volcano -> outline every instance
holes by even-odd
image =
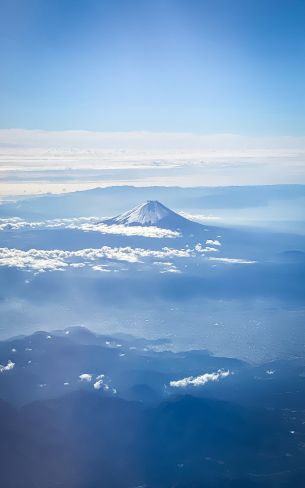
[[[106,224],[111,225],[142,226],[155,226],[163,228],[178,230],[189,229],[193,227],[200,227],[201,229],[205,226],[189,220],[168,208],[158,201],[150,200],[144,203],[143,203],[124,213],[104,221]]]

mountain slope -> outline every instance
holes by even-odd
[[[156,226],[164,228],[179,230],[188,229],[195,227],[203,229],[203,225],[191,221],[183,217],[177,213],[171,210],[158,201],[149,200],[145,203],[141,204],[126,212],[104,221],[106,224],[111,225],[144,226]]]
[[[161,403],[156,407],[146,408],[141,404],[116,398],[106,398],[99,393],[76,392],[56,399],[40,402],[35,402],[20,409],[10,409],[9,405],[0,403],[0,446],[2,455],[1,472],[2,485],[8,488],[49,487],[62,486],[69,488],[128,488],[144,486],[151,488],[190,487],[222,488],[253,487],[304,487],[303,451],[299,449],[289,431],[289,426],[277,413],[259,409],[246,408],[230,403],[187,396],[176,397]],[[299,482],[294,482],[297,475]]]

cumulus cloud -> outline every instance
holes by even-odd
[[[6,365],[1,365],[0,363],[0,373],[1,373],[12,370],[15,366],[15,363],[10,360],[9,359]]]
[[[237,258],[224,258],[211,257],[207,258],[211,261],[222,262],[222,263],[233,264],[252,264],[256,263],[256,261],[250,260],[241,259]]]
[[[106,380],[106,378],[104,374],[101,374],[97,376],[93,385],[93,388],[96,390],[100,390],[109,391],[111,390],[110,385],[110,380]],[[116,391],[113,387],[112,392],[112,393],[116,394]]]
[[[94,262],[103,260],[122,261],[130,263],[136,263],[146,259],[157,259],[180,258],[190,257],[193,252],[189,249],[177,249],[165,247],[160,250],[153,250],[141,248],[123,247],[114,247],[104,246],[100,248],[87,248],[75,251],[31,249],[27,251],[9,248],[0,248],[0,266],[14,267],[39,271],[54,271],[63,270],[70,266],[73,267],[86,265],[92,267],[92,265],[96,266],[102,264]],[[101,268],[95,268],[96,271],[101,271]]]
[[[206,245],[222,246],[221,245],[221,244],[219,240],[215,240],[210,239],[206,240]]]
[[[211,382],[219,381],[219,380],[227,377],[232,373],[228,370],[226,371],[220,370],[216,371],[218,372],[206,373],[195,377],[193,376],[182,378],[184,379],[170,381],[170,386],[174,388],[184,388],[190,386],[198,387],[199,386],[204,386],[206,383]]]
[[[88,382],[89,384],[92,380],[92,374],[84,373],[83,373],[79,375],[79,379],[83,382]]]
[[[0,248],[0,266],[14,267],[24,269],[30,269],[39,271],[46,270],[63,270],[67,265],[64,260],[67,255],[64,251],[60,251],[56,250],[52,251],[40,250],[32,249],[28,251],[24,251],[16,249]]]
[[[269,369],[267,371],[266,369],[266,374],[269,375],[274,375],[275,371],[276,370]]]
[[[93,385],[94,389],[98,390],[102,388],[103,386],[103,380],[97,380]]]
[[[219,252],[219,249],[213,247],[207,246],[204,247],[201,243],[197,243],[195,246],[195,251],[196,251],[203,254],[213,252]],[[210,243],[215,241],[209,241]]]
[[[127,263],[131,264],[142,263],[149,263],[156,266],[160,266],[160,273],[180,273],[177,262],[173,263],[169,260],[176,259],[191,258],[195,258],[198,253],[203,256],[209,253],[215,253],[219,252],[219,248],[207,246],[197,243],[194,249],[188,248],[175,249],[175,248],[164,247],[158,250],[148,249],[143,248],[102,246],[101,248],[87,248],[74,251],[61,250],[57,249],[50,250],[40,249],[31,249],[26,251],[12,248],[0,248],[0,266],[13,267],[26,270],[31,270],[35,272],[56,271],[63,271],[69,268],[77,268],[88,267],[97,272],[108,273],[112,271],[117,272],[125,268],[120,268],[118,263]],[[206,257],[205,259],[216,263],[233,264],[252,264],[257,262],[249,259],[218,257]]]

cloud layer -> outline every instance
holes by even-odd
[[[289,159],[293,158],[298,161],[305,156],[305,137],[288,136],[276,137],[253,137],[234,134],[168,133],[148,132],[105,132],[83,131],[54,131],[11,129],[0,129],[0,162],[7,167],[14,167],[67,168],[67,166],[88,168],[93,167],[105,168],[152,167],[163,165],[175,167],[182,164],[195,165],[210,161],[248,160],[265,161],[272,158]]]
[[[304,162],[305,158],[305,136],[259,137],[252,137],[235,134],[168,133],[134,132],[47,131],[14,129],[1,129],[0,134],[0,177],[6,184],[1,186],[0,194],[40,193],[70,191],[114,184],[202,186],[297,183],[305,182]]]
[[[14,267],[38,271],[50,271],[63,270],[68,267],[94,266],[96,270],[100,271],[101,269],[96,267],[97,262],[104,260],[112,261],[121,261],[131,263],[135,263],[142,262],[143,259],[151,259],[186,258],[192,256],[192,250],[188,249],[177,249],[165,247],[160,250],[152,250],[140,248],[104,246],[100,248],[88,248],[75,251],[32,249],[25,251],[17,249],[4,248],[0,248],[0,266]]]
[[[181,236],[179,232],[153,226],[146,227],[144,226],[129,226],[113,224],[115,225],[107,225],[98,218],[96,217],[85,217],[66,219],[58,219],[34,222],[25,221],[17,217],[11,218],[0,219],[0,231],[34,229],[65,229],[80,230],[86,232],[98,232],[102,234],[111,234],[129,236],[137,236],[153,238],[173,238]]]

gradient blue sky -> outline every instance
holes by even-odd
[[[255,135],[305,135],[305,0],[109,0],[0,0],[1,73],[0,84],[0,128],[17,127],[21,128],[55,130],[78,129],[109,131],[175,131],[221,133],[225,132]]]

